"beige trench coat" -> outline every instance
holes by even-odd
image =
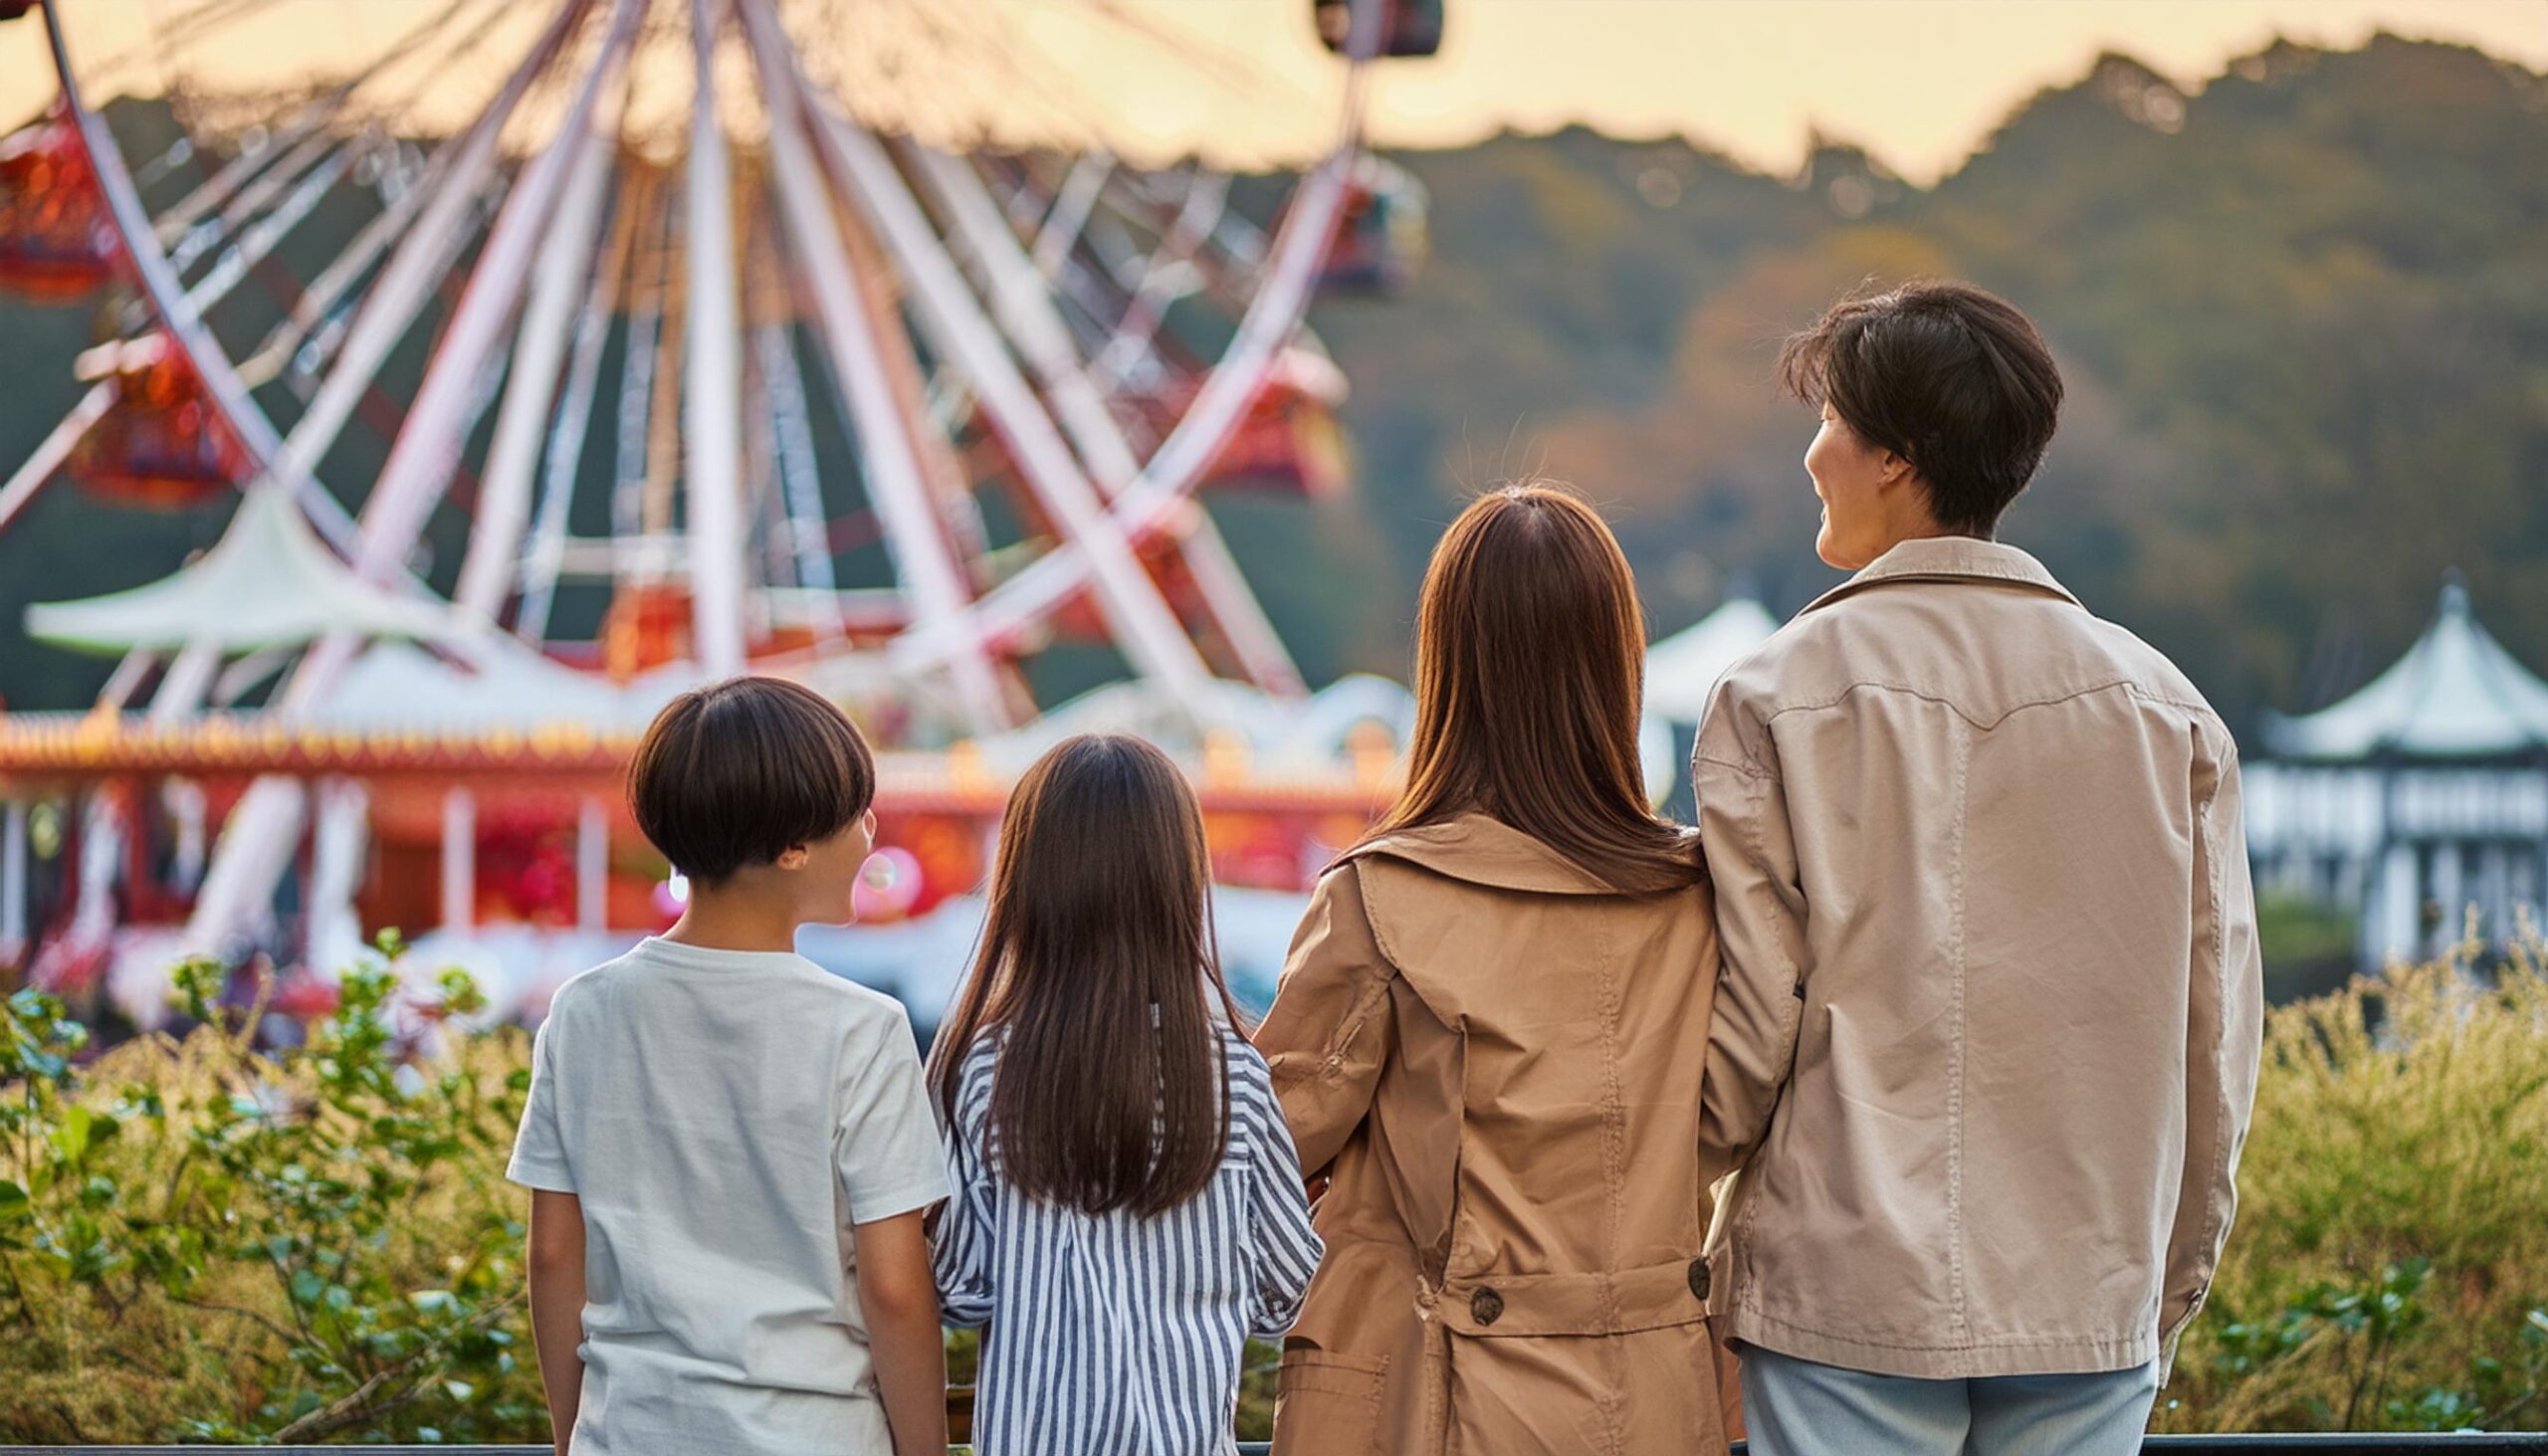
[[[1333,1174],[1315,1219],[1328,1251],[1282,1358],[1274,1443],[1277,1456],[1444,1453],[1641,1453],[1725,1448],[1701,1255],[1711,1206],[1698,1172],[1699,1093],[1718,956],[1707,888],[1639,900],[1614,893],[1541,844],[1491,819],[1474,815],[1379,840],[1325,876],[1296,937],[1273,1008],[1258,1035],[1306,1171]]]

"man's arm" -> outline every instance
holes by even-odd
[[[1803,978],[1807,964],[1806,916],[1785,788],[1761,730],[1744,723],[1745,706],[1721,684],[1700,731],[1692,771],[1704,851],[1713,884],[1722,959],[1701,1086],[1701,1172],[1711,1183],[1748,1160],[1764,1136],[1792,1067],[1802,1015]]]
[[[554,1445],[560,1456],[567,1456],[578,1413],[583,1370],[579,1352],[585,1296],[585,1234],[578,1196],[571,1193],[534,1188],[528,1235],[529,1290],[535,1352],[550,1415]]]
[[[872,1355],[896,1456],[944,1456],[948,1442],[947,1397],[944,1337],[922,1209],[853,1226],[858,1294],[870,1334]]]
[[[2202,1309],[2235,1208],[2235,1171],[2250,1119],[2260,1056],[2262,1012],[2261,965],[2234,745],[2217,725],[2199,729],[2193,800],[2197,804],[2186,1059],[2185,1159],[2167,1256],[2161,1311],[2164,1359],[2172,1361],[2177,1339]]]

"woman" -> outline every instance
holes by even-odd
[[[1636,757],[1644,637],[1629,568],[1599,516],[1563,490],[1528,484],[1474,502],[1438,545],[1421,592],[1416,679],[1418,715],[1406,789],[1388,814],[1323,878],[1293,947],[1274,1006],[1258,1035],[1306,1171],[1332,1179],[1315,1219],[1328,1251],[1282,1358],[1275,1435],[1277,1456],[1357,1456],[1366,1452],[1651,1452],[1725,1445],[1707,1322],[1709,1195],[1698,1174],[1699,1087],[1717,959],[1710,895],[1694,838],[1649,812]]]

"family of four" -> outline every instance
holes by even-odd
[[[941,1453],[948,1430],[941,1323],[980,1328],[971,1438],[982,1456],[1226,1452],[1247,1339],[1282,1340],[1274,1438],[1283,1456],[1718,1451],[1743,1426],[1756,1453],[2131,1453],[2227,1238],[2258,1056],[2260,980],[2232,736],[2181,673],[1995,534],[2051,440],[2062,389],[2049,350],[2019,312],[1977,288],[1938,282],[1844,302],[1785,348],[1784,381],[1822,414],[1805,463],[1823,508],[1819,554],[1852,574],[1723,678],[1696,740],[1696,832],[1652,813],[1636,754],[1645,639],[1631,573],[1607,525],[1576,496],[1539,484],[1487,494],[1449,526],[1426,573],[1417,628],[1415,727],[1402,796],[1319,881],[1266,1019],[1250,1033],[1217,968],[1204,824],[1179,770],[1136,738],[1075,737],[1032,766],[1007,804],[978,954],[924,1069],[902,1008],[793,954],[799,924],[843,921],[872,840],[873,759],[846,718],[802,688],[745,678],[683,697],[656,722],[630,772],[637,823],[694,887],[676,927],[561,988],[540,1031],[512,1176],[534,1189],[528,1255],[535,1337],[561,1453]]]

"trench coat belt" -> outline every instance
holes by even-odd
[[[1693,1257],[1631,1268],[1578,1273],[1453,1275],[1424,1291],[1428,1317],[1449,1333],[1478,1338],[1612,1335],[1692,1323],[1707,1317],[1710,1282],[1706,1261]]]

